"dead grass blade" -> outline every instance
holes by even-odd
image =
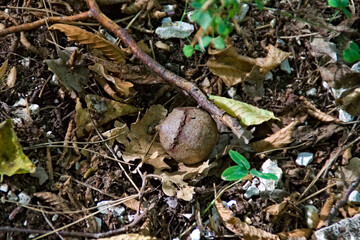
[[[278,240],[279,238],[278,236],[249,225],[247,223],[243,222],[238,218],[234,217],[233,213],[231,210],[227,209],[224,207],[220,198],[218,198],[215,203],[215,205],[219,214],[221,222],[224,224],[227,229],[236,234],[242,235],[242,239],[249,240],[257,239],[260,240],[264,239],[269,240]]]
[[[74,41],[83,44],[87,45],[92,48],[100,51],[110,59],[118,63],[125,63],[125,57],[123,51],[118,47],[110,42],[99,36],[89,32],[83,29],[71,25],[63,24],[53,24],[48,30],[58,30],[64,33],[68,37],[68,41]]]

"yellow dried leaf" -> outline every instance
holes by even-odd
[[[227,229],[236,234],[238,234],[243,236],[242,238],[246,240],[251,240],[255,239],[262,240],[278,240],[279,238],[278,236],[252,226],[249,226],[247,223],[243,222],[238,218],[234,217],[234,215],[232,211],[224,207],[220,198],[218,198],[215,203],[215,205],[219,214],[220,219],[221,221]]]
[[[30,173],[35,172],[36,168],[35,166],[23,152],[23,151],[18,138],[13,128],[11,119],[8,119],[1,123],[0,124],[0,183],[2,180],[4,175],[11,176],[15,174]]]
[[[125,55],[121,49],[109,41],[99,36],[85,30],[81,28],[75,26],[64,24],[53,24],[48,30],[58,30],[66,34],[68,41],[75,41],[79,43],[87,45],[92,48],[100,51],[110,59],[118,63],[125,63]]]
[[[252,143],[253,148],[255,152],[260,152],[267,151],[273,149],[279,148],[285,146],[293,141],[292,136],[296,126],[297,122],[295,121],[285,127],[281,129],[277,132],[262,140]]]

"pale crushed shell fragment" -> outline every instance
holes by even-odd
[[[166,44],[161,41],[157,41],[155,44],[156,47],[163,50],[170,51],[170,46]]]
[[[307,166],[312,162],[314,154],[309,152],[302,152],[300,153],[299,153],[297,157],[295,162],[296,162],[297,165],[302,166]]]
[[[26,192],[23,191],[18,194],[19,201],[17,201],[21,204],[25,204],[25,205],[30,203],[31,199],[31,195],[30,197]]]
[[[279,168],[276,160],[271,160],[269,159],[265,161],[261,167],[261,172],[264,173],[270,173],[274,174],[279,178],[276,180],[272,180],[261,178],[259,178],[260,182],[258,189],[261,191],[259,192],[269,191],[273,191],[279,185],[281,177],[282,177],[283,173],[282,169],[280,167]]]
[[[319,211],[315,206],[311,205],[306,205],[305,207],[305,211],[306,223],[309,228],[316,228],[317,225],[319,221]]]
[[[155,32],[161,39],[178,38],[182,39],[185,38],[189,37],[190,35],[194,30],[194,26],[191,24],[185,22],[175,21],[177,22],[166,23],[156,29]]]
[[[348,198],[348,199],[350,202],[359,204],[360,202],[360,195],[359,191],[355,190],[351,192]]]

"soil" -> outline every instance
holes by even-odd
[[[239,235],[228,230],[222,222],[214,231],[214,210],[200,216],[214,198],[214,191],[219,191],[229,184],[220,178],[221,171],[232,163],[227,154],[211,160],[223,163],[216,171],[211,171],[202,179],[194,184],[194,194],[191,202],[168,196],[162,191],[162,181],[151,177],[155,170],[153,166],[144,164],[136,171],[139,160],[133,161],[133,165],[126,170],[135,185],[140,188],[140,195],[116,161],[108,158],[114,156],[103,143],[95,130],[80,138],[76,138],[74,122],[77,101],[73,94],[52,81],[54,74],[43,61],[58,58],[57,47],[63,48],[76,46],[85,57],[77,64],[84,66],[93,65],[92,57],[98,54],[86,46],[68,41],[62,32],[51,35],[46,25],[24,33],[28,42],[41,52],[35,52],[20,42],[20,34],[10,34],[0,39],[0,64],[8,60],[9,68],[15,67],[18,73],[14,87],[2,85],[0,97],[0,123],[8,118],[15,118],[13,105],[21,98],[26,99],[28,105],[37,104],[40,112],[31,116],[31,121],[17,120],[13,125],[25,153],[38,168],[42,167],[49,176],[49,160],[52,164],[53,178],[40,184],[38,178],[28,174],[5,176],[1,185],[7,185],[10,190],[1,192],[0,226],[21,229],[52,230],[72,223],[96,211],[96,204],[101,201],[136,195],[135,207],[140,202],[146,216],[139,215],[139,209],[126,205],[122,217],[114,217],[111,213],[94,215],[102,222],[100,228],[93,216],[67,227],[66,231],[82,233],[105,232],[122,228],[137,218],[137,223],[126,228],[121,233],[138,233],[164,239],[172,239],[179,236],[183,239],[190,239],[191,230],[197,227],[205,234],[210,230],[215,238],[239,239]],[[251,145],[234,148],[249,159],[252,168],[259,169],[266,159],[276,160],[283,171],[282,184],[277,197],[265,196],[244,197],[243,183],[227,189],[221,197],[221,201],[235,200],[235,204],[230,207],[235,217],[265,231],[276,234],[297,229],[307,228],[304,206],[310,204],[320,210],[331,194],[345,195],[347,190],[335,186],[329,187],[332,178],[339,167],[346,166],[351,158],[342,151],[329,168],[328,174],[319,178],[310,189],[306,189],[320,171],[341,147],[357,138],[359,134],[356,120],[347,124],[327,123],[308,115],[300,96],[305,96],[319,110],[337,118],[338,114],[333,95],[324,85],[318,68],[330,59],[325,55],[315,56],[311,43],[315,35],[337,44],[339,60],[343,62],[341,55],[345,40],[360,43],[359,34],[352,35],[345,32],[334,34],[326,26],[336,27],[344,23],[346,17],[341,13],[332,19],[337,10],[329,7],[325,1],[304,1],[271,1],[265,6],[278,9],[296,16],[298,20],[274,10],[258,10],[255,6],[251,6],[246,18],[241,24],[242,36],[233,31],[229,40],[239,54],[254,58],[267,56],[264,49],[269,43],[283,51],[293,53],[288,62],[293,69],[290,74],[277,68],[272,71],[273,78],[264,82],[264,95],[260,98],[253,98],[246,95],[239,84],[234,87],[237,91],[236,99],[273,112],[281,121],[271,120],[260,125],[247,128],[254,137],[251,142],[263,139],[278,131],[295,120],[299,121],[290,144],[265,154],[258,154],[251,150]],[[182,48],[188,41],[183,39],[161,39],[154,33],[143,32],[138,29],[154,30],[161,25],[161,20],[145,16],[136,20],[128,32],[137,41],[143,40],[147,44],[161,41],[171,47],[170,51],[154,48],[156,60],[174,73],[194,82],[209,94],[229,97],[228,88],[219,77],[211,73],[206,63],[213,56],[197,52],[189,59],[183,55]],[[160,104],[170,111],[178,106],[197,106],[196,102],[184,92],[152,75],[145,81],[134,80],[134,94],[124,101],[140,108],[139,118],[142,118],[151,105]],[[51,11],[41,2],[24,1],[25,8],[15,8],[22,4],[17,1],[0,1],[1,11],[5,11],[19,23],[35,21],[46,16],[41,10]],[[64,0],[73,11],[69,11],[65,4],[51,4],[52,11],[68,16],[89,10],[83,1]],[[84,107],[86,94],[94,94],[111,98],[96,81],[94,73],[90,73],[88,82],[82,93],[76,95]],[[285,199],[289,199],[289,205],[284,211],[273,217],[267,216],[265,208],[280,203]],[[9,191],[17,195],[22,191],[32,197],[26,208],[9,199]],[[185,1],[171,1],[159,1],[160,5],[171,4],[177,5],[171,19],[179,20],[183,14]],[[314,161],[306,167],[296,165],[295,160],[300,152],[314,153]],[[14,230],[10,232],[0,231],[0,239],[27,239],[30,233]],[[121,11],[121,5],[103,7],[104,13],[114,19],[127,17]],[[101,141],[96,144],[71,144],[64,157],[64,141],[71,131],[72,141],[85,142]],[[137,120],[137,114],[117,118],[129,127]],[[356,142],[346,151],[353,156],[358,156],[360,144]],[[129,56],[127,64],[144,69],[142,63]],[[360,21],[355,19],[349,28],[355,32],[360,32]],[[336,221],[350,216],[343,207],[336,216]],[[100,127],[100,131],[104,132],[114,127],[114,120]],[[116,142],[110,147],[118,151],[125,151],[124,146]],[[171,171],[177,172],[178,164],[168,158]],[[2,22],[6,27],[15,24],[1,15]],[[85,153],[75,149],[79,145],[94,152]],[[51,234],[43,239],[58,239],[59,235]],[[360,1],[354,1],[354,9],[360,9]],[[58,146],[41,146],[40,143],[53,143]],[[131,18],[120,23],[124,27],[130,22]],[[273,29],[268,23],[273,20],[277,21]],[[83,239],[80,235],[63,239]],[[143,186],[145,173],[150,176]],[[91,28],[98,30],[100,26],[92,24]],[[312,88],[315,94],[307,94]],[[209,84],[204,88],[206,80]],[[125,73],[123,79],[128,79]],[[299,202],[309,196],[305,201]]]

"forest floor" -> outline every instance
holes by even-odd
[[[166,5],[176,6],[170,16],[174,22],[180,20],[184,12],[185,1],[148,1],[149,11],[135,19],[136,12],[126,14],[122,4],[101,6],[102,11],[111,19],[117,19],[121,27],[131,25],[128,31],[141,48],[167,69],[195,84],[205,93],[235,99],[272,112],[276,118],[246,127],[246,136],[239,139],[223,124],[218,122],[220,137],[208,161],[190,166],[179,164],[166,154],[159,141],[155,126],[176,107],[198,106],[197,102],[187,93],[162,79],[132,55],[131,51],[120,41],[121,51],[127,61],[121,63],[108,59],[96,48],[69,40],[63,30],[51,32],[46,24],[20,34],[10,34],[0,38],[0,66],[8,60],[8,66],[0,87],[0,123],[10,118],[25,154],[37,168],[36,173],[4,176],[1,184],[0,239],[24,239],[38,237],[48,239],[88,239],[99,237],[92,233],[110,233],[104,236],[136,233],[132,237],[149,236],[160,239],[195,239],[198,231],[203,238],[250,239],[247,227],[253,226],[254,236],[260,239],[285,239],[290,235],[309,239],[316,229],[358,214],[360,200],[352,202],[346,201],[350,183],[359,177],[360,134],[358,117],[343,118],[344,110],[356,116],[360,115],[358,89],[360,73],[350,69],[351,65],[344,60],[342,53],[349,41],[360,43],[359,0],[351,1],[349,9],[353,16],[349,18],[323,1],[270,1],[265,6],[273,10],[261,10],[251,4],[246,16],[237,26],[227,40],[228,53],[214,53],[214,48],[202,53],[198,51],[188,58],[184,56],[182,49],[189,40],[176,38],[162,39],[154,32],[161,24],[161,20],[147,14]],[[69,16],[89,10],[85,1],[64,0],[60,1],[25,1],[22,7],[18,1],[0,1],[1,22],[5,27],[38,20],[52,14]],[[221,173],[233,163],[227,153],[232,149],[246,156],[252,167],[260,170],[264,162],[269,159],[278,165],[282,173],[276,189],[249,197],[245,186],[252,183],[255,188],[262,184],[253,177],[228,187],[232,182],[221,180]],[[257,67],[238,74],[241,55],[257,61],[265,60],[276,61],[277,56],[271,54],[285,54],[287,63],[278,64],[265,72],[252,72]],[[91,32],[109,33],[97,23],[91,20],[73,25]],[[304,152],[313,157],[311,163],[301,167],[295,160]],[[97,204],[106,200],[113,200],[112,211],[98,211]],[[71,234],[61,233],[42,236],[45,232],[41,230],[51,231],[60,227]],[[349,89],[340,95],[336,92],[338,88]],[[194,22],[195,30],[189,38],[193,38],[199,27]],[[258,73],[261,80],[252,82],[250,75],[257,79]],[[329,217],[330,209],[335,207],[337,211]],[[249,81],[237,75],[245,74]],[[125,235],[123,239],[130,239],[131,235]],[[5,226],[13,229],[5,232]]]

